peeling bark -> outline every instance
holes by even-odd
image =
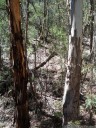
[[[72,35],[69,35],[69,47],[68,56],[67,71],[65,81],[64,93],[63,98],[63,113],[64,117],[63,121],[63,125],[65,125],[69,122],[68,121],[77,119],[79,112],[79,97],[80,93],[79,92],[80,86],[81,70],[81,52],[82,36],[82,5],[82,1],[80,0],[71,0],[71,23],[70,34]]]
[[[26,63],[24,48],[23,43],[23,39],[21,27],[21,23],[20,10],[19,0],[9,0],[9,4],[10,20],[11,30],[11,34],[12,40],[11,38],[12,48],[12,58],[13,66],[14,82],[14,97],[13,97],[15,101],[15,115],[14,119],[16,123],[16,128],[28,128],[30,127],[29,116],[28,110],[27,93],[27,89],[28,75]]]

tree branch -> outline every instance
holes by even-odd
[[[52,58],[56,55],[58,54],[55,52],[53,52],[47,59],[38,66],[33,69],[34,71],[37,70],[42,67]]]

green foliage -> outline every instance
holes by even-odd
[[[3,66],[2,68],[2,72],[0,74],[0,95],[3,95],[4,93],[9,91],[9,89],[12,89],[12,73],[11,75],[10,70],[7,66]]]
[[[5,0],[0,0],[0,4],[1,8],[3,6],[5,6],[6,2]]]
[[[83,3],[83,13],[84,11],[83,16],[83,22],[86,23],[87,21],[87,24],[89,20],[88,19],[88,18],[90,14],[89,15],[90,7],[90,1],[88,0],[84,0]]]
[[[55,50],[53,51],[55,51],[62,57],[64,57],[66,53],[68,45],[68,37],[66,31],[63,30],[63,28],[59,28],[58,26],[52,26],[50,29],[50,31],[55,39],[55,44],[53,41],[53,47],[51,48]]]
[[[90,0],[84,0],[83,3],[83,28],[84,32],[83,30],[85,36],[88,37],[89,37],[90,33],[89,34],[90,30],[90,24],[91,20],[90,7]]]
[[[50,31],[54,36],[55,37],[59,40],[62,41],[66,41],[66,35],[65,30],[62,29],[64,28],[59,28],[59,27],[55,25],[56,26],[52,26],[50,30]]]
[[[55,112],[54,111],[54,116],[61,118],[63,116],[61,112],[59,111]]]
[[[66,10],[65,3],[67,2],[60,0],[61,1],[53,0],[55,1],[50,0],[49,2],[48,0],[47,11],[48,14],[46,18],[47,22],[48,40],[49,40],[51,41],[48,41],[52,43],[52,47],[48,50],[51,52],[55,51],[63,58],[67,51],[68,41],[68,19],[65,17],[68,17],[66,13],[64,13]],[[30,1],[29,8],[29,16],[28,33],[28,39],[30,43],[28,47],[28,53],[29,55],[31,50],[32,52],[32,46],[30,49],[30,45],[34,42],[32,41],[40,36],[40,32],[44,34],[44,5],[44,1],[33,1],[33,5]],[[23,29],[25,30],[25,28],[23,25]],[[26,15],[24,14],[23,14],[24,16]],[[43,41],[39,42],[42,43],[42,42]],[[27,7],[22,7],[25,8]],[[22,0],[24,1],[26,0]],[[23,2],[22,4],[24,4]],[[26,6],[25,4],[24,6]],[[58,7],[59,5],[59,9]]]
[[[86,100],[85,103],[86,109],[91,110],[89,109],[94,109],[92,110],[96,111],[96,95],[94,94],[90,94],[86,96]]]
[[[9,43],[8,43],[10,39],[9,36],[9,29],[8,16],[6,9],[6,4],[5,0],[1,0],[0,3],[0,42],[1,50],[2,58],[6,59],[5,58],[5,56],[9,55],[8,54],[9,48]]]

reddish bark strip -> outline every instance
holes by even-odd
[[[10,17],[11,33],[12,39],[11,41],[12,45],[12,49],[13,65],[14,81],[14,92],[15,108],[15,116],[16,128],[28,128],[30,127],[29,116],[28,110],[27,93],[27,89],[28,75],[27,71],[25,55],[23,43],[23,39],[21,27],[21,23],[20,10],[19,0],[9,0]]]

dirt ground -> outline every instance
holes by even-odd
[[[34,74],[32,73],[32,84],[38,95],[39,95],[39,99],[42,104],[42,111],[46,113],[42,113],[39,109],[38,111],[35,110],[36,106],[36,105],[35,101],[31,98],[29,98],[29,108],[30,120],[31,128],[62,128],[62,98],[63,94],[64,82],[66,71],[66,61],[59,56],[57,55],[50,59],[43,67],[42,67],[38,70]],[[6,93],[2,96],[0,96],[0,128],[13,128],[15,127],[14,122],[14,102],[12,96]],[[93,115],[91,124],[89,120],[90,118],[90,112],[86,109],[85,104],[85,100],[81,103],[80,110],[80,118],[78,121],[69,123],[68,128],[86,128],[90,127],[91,128],[95,128],[96,126],[96,114],[94,111]],[[45,61],[50,55],[49,49],[45,50],[42,48],[37,51],[36,54],[29,54],[28,57],[30,73],[33,69],[33,67],[37,66],[41,63]],[[90,82],[88,81],[84,81],[83,84],[81,82],[81,91],[85,97],[85,94],[90,92]],[[96,86],[94,83],[94,86],[91,86],[91,92],[95,94],[96,94]],[[90,80],[90,73],[87,73],[86,77]],[[30,83],[28,83],[28,88],[30,85]],[[36,60],[34,61],[35,56],[36,56]],[[35,80],[34,78],[33,80],[34,76],[35,75]]]

